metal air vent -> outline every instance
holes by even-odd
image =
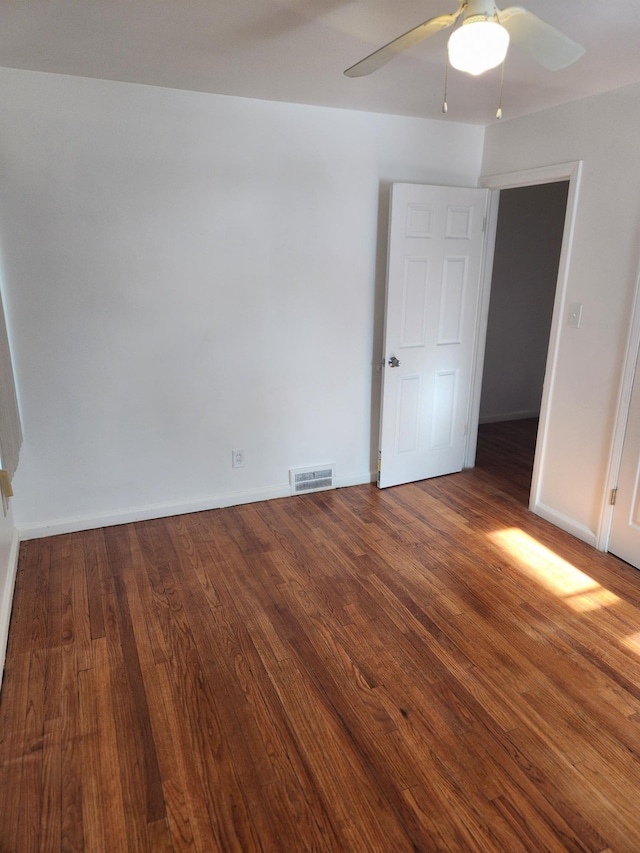
[[[290,479],[291,494],[294,495],[331,489],[335,488],[335,475],[333,463],[315,468],[304,468],[290,469],[289,475]]]

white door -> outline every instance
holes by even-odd
[[[462,470],[465,454],[484,242],[483,229],[488,198],[488,190],[404,184],[393,184],[391,197],[384,352],[378,482],[380,488],[455,472]]]
[[[608,550],[634,566],[640,569],[640,371],[637,364],[635,374],[623,446],[621,463],[609,542]]]

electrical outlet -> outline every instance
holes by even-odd
[[[232,468],[240,468],[244,467],[245,463],[245,453],[243,449],[232,450]]]

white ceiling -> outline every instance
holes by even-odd
[[[456,0],[0,0],[0,65],[12,67],[249,97],[441,119],[447,30],[427,40],[366,78],[348,79],[342,71],[383,44],[433,16],[456,9]],[[507,119],[640,80],[640,3],[636,0],[525,0],[525,7],[588,48],[586,55],[570,68],[555,73],[544,70],[516,47],[511,47],[506,66],[502,114]],[[477,79],[450,71],[447,120],[487,124],[494,121],[499,92],[500,68]]]

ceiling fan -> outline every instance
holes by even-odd
[[[585,49],[557,29],[522,7],[515,6],[500,10],[494,5],[493,0],[463,0],[455,12],[431,18],[385,45],[347,69],[344,74],[349,77],[360,77],[372,73],[398,54],[442,30],[453,26],[462,18],[461,25],[454,30],[448,41],[449,62],[455,68],[476,75],[495,67],[504,61],[510,41],[527,51],[543,67],[555,71],[571,65],[585,53]]]

